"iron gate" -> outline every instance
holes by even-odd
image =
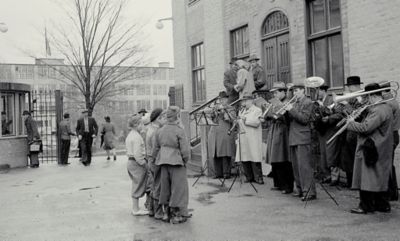
[[[45,162],[52,162],[56,161],[59,162],[60,151],[61,141],[58,135],[58,123],[62,120],[63,106],[63,98],[62,94],[60,90],[33,90],[31,93],[32,102],[31,109],[33,117],[37,123],[38,129],[43,145],[43,152],[39,154],[39,159],[42,163]]]

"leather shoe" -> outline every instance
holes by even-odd
[[[338,186],[339,185],[339,181],[338,180],[330,182],[329,186]]]
[[[246,179],[245,181],[244,179],[244,183],[247,183],[254,182],[254,180],[250,180]]]
[[[363,209],[359,207],[358,208],[354,208],[350,210],[351,213],[356,214],[368,214],[366,213],[368,212]]]
[[[384,208],[376,209],[376,211],[386,213],[390,213],[391,212],[391,208],[389,207]]]
[[[302,193],[295,192],[297,193],[293,193],[292,196],[295,197],[299,197],[299,198],[303,197]]]
[[[225,174],[224,177],[224,179],[230,179],[231,177],[231,175]]]
[[[289,194],[293,192],[293,190],[284,190],[283,189],[282,194]]]
[[[270,190],[275,191],[279,191],[282,190],[278,187],[271,187]]]
[[[304,201],[308,201],[315,200],[316,199],[316,195],[310,195],[307,197],[305,196],[300,200]]]
[[[264,183],[263,179],[259,179],[259,180],[255,182],[258,184],[263,185]]]

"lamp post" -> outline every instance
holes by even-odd
[[[4,33],[8,31],[8,28],[6,24],[2,22],[0,22],[0,32]]]
[[[164,24],[161,22],[164,21],[171,20],[172,22],[173,18],[171,17],[166,18],[158,19],[156,25],[155,25],[157,29],[161,30],[162,28],[163,30]]]

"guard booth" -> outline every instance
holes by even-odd
[[[23,167],[28,165],[28,159],[27,155],[28,151],[25,127],[22,117],[23,110],[30,110],[30,92],[31,88],[30,85],[17,83],[0,82],[0,93],[1,103],[0,107],[1,113],[0,154],[0,165],[4,164],[8,164],[11,168],[16,167]]]

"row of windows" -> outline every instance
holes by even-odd
[[[341,27],[340,0],[307,0],[307,11],[308,47],[307,57],[309,64],[309,75],[319,76],[325,79],[325,83],[332,87],[342,87],[344,79],[343,54]],[[271,86],[273,81],[282,81],[286,82],[290,81],[290,66],[289,29],[289,22],[285,14],[280,11],[275,11],[268,15],[264,22],[262,27],[263,55],[263,64],[267,74],[267,80]],[[204,44],[200,43],[192,46],[192,71],[193,101],[196,103],[202,102],[206,100],[206,84],[204,60]],[[231,57],[242,58],[247,58],[250,54],[249,37],[248,24],[230,31],[230,43]]]

